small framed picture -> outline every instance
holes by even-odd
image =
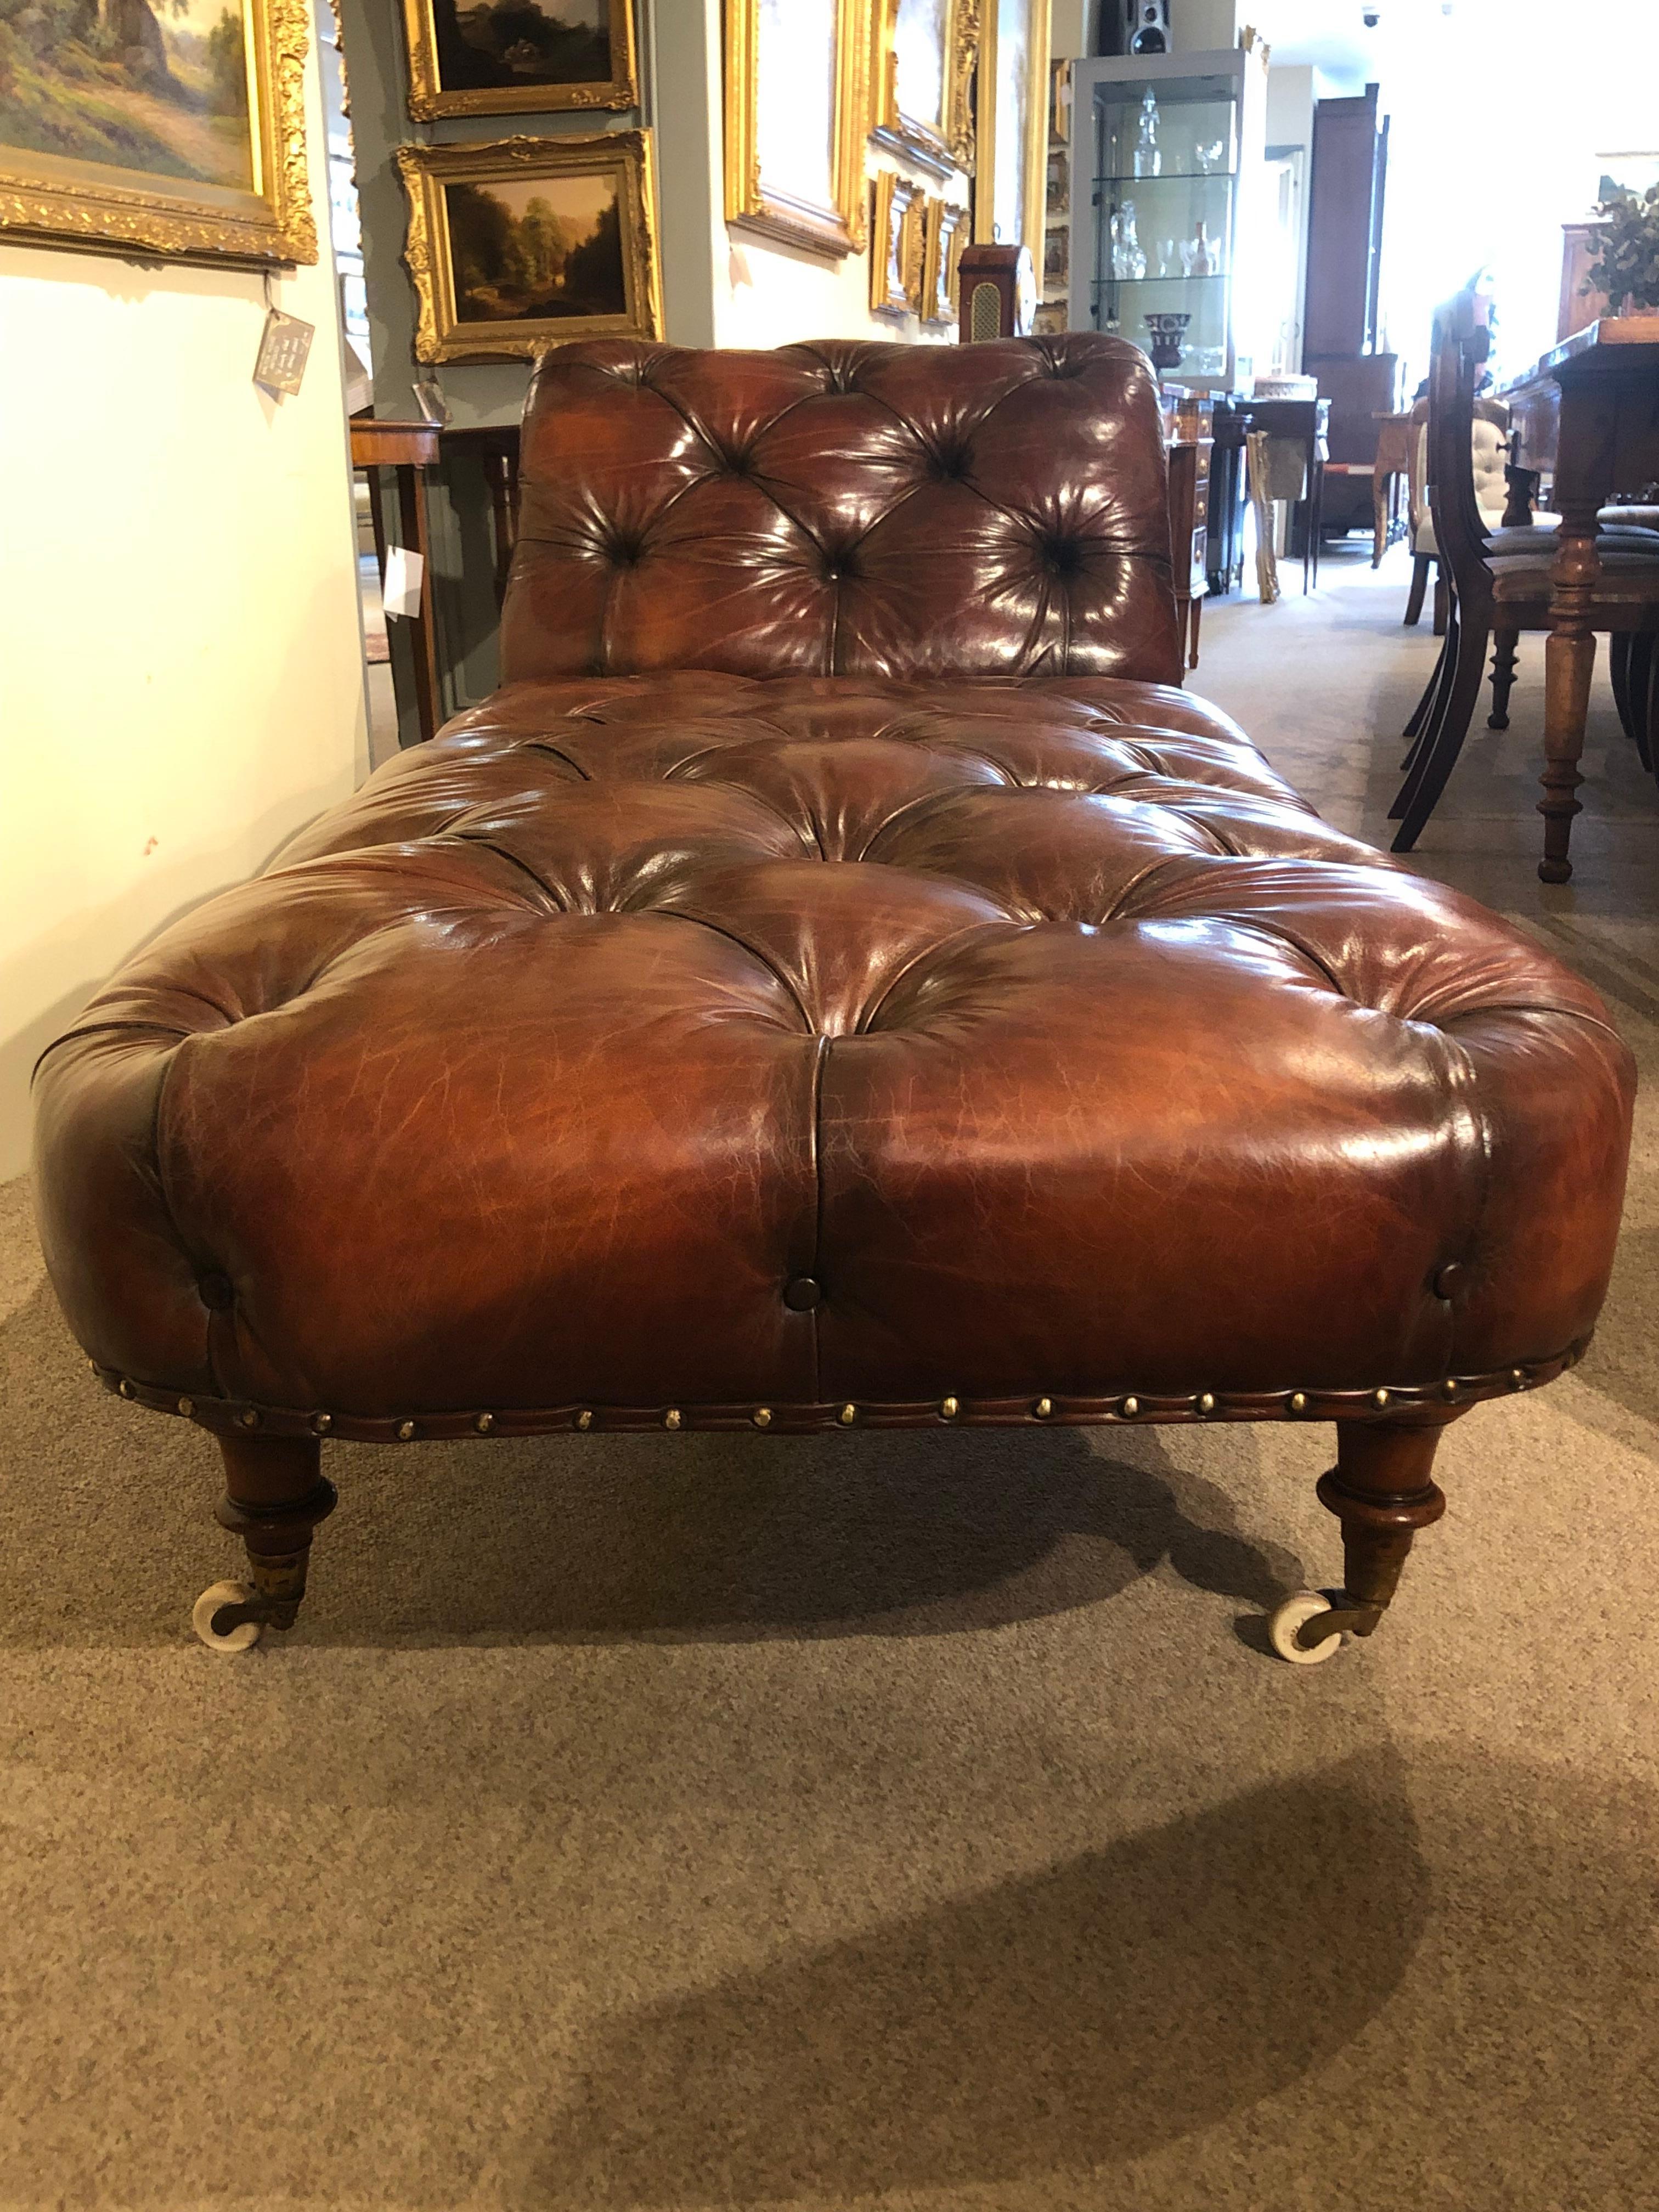
[[[871,308],[874,313],[900,314],[922,312],[924,197],[919,185],[891,171],[882,170],[872,182],[874,212],[871,251]]]
[[[943,324],[957,320],[957,267],[962,252],[968,240],[968,210],[929,195],[925,208],[921,315],[925,323]]]
[[[585,108],[617,109],[636,106],[638,94],[632,0],[403,0],[410,76],[406,105],[413,119]]]
[[[396,157],[410,203],[405,263],[418,295],[416,356],[423,362],[536,356],[552,344],[584,337],[659,335],[660,311],[647,133],[634,130],[578,138],[514,138],[499,142],[398,148]]]

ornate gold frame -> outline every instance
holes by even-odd
[[[248,0],[246,20],[252,31],[250,80],[256,100],[250,116],[256,185],[252,191],[171,179],[97,163],[33,153],[0,143],[0,235],[20,243],[260,264],[315,263],[319,245],[307,180],[303,74],[309,35],[309,12],[304,0]]]
[[[959,319],[956,294],[957,264],[968,239],[969,210],[930,195],[926,200],[923,220],[924,243],[920,311],[924,323],[947,324]]]
[[[410,204],[404,261],[418,298],[416,356],[423,363],[489,359],[532,358],[562,341],[606,336],[657,337],[661,324],[649,132],[633,129],[582,137],[537,138],[518,137],[499,141],[397,148],[394,154]],[[452,183],[486,184],[502,178],[614,171],[623,223],[623,314],[490,324],[458,321],[444,187]]]
[[[445,91],[441,85],[432,0],[402,0],[409,63],[408,111],[411,118],[423,122],[447,117],[548,112],[574,109],[625,109],[639,105],[633,0],[609,0],[610,31],[613,76],[606,82],[562,87],[544,86]]]
[[[874,210],[870,255],[870,306],[874,313],[921,313],[923,305],[923,223],[925,195],[920,185],[890,170],[880,170],[872,183]]]
[[[1026,0],[1028,97],[1024,144],[1018,154],[1024,170],[1024,224],[1021,240],[1001,242],[1026,245],[1040,289],[1044,248],[1048,145],[1051,101],[1050,63],[1051,39],[1049,0]],[[981,98],[980,151],[990,157],[980,180],[985,186],[975,203],[975,243],[994,243],[995,170],[1002,157],[996,146],[996,84],[1000,72],[997,35],[999,0],[984,0],[985,30],[981,59],[982,74],[992,89]]]
[[[868,0],[836,0],[836,78],[832,156],[833,205],[808,203],[771,185],[762,174],[757,149],[759,0],[725,0],[725,204],[727,222],[836,259],[864,250],[868,238],[864,150],[868,131],[869,63]]]
[[[902,155],[942,176],[957,169],[973,174],[976,153],[971,87],[980,46],[981,4],[994,8],[995,0],[947,0],[946,30],[943,62],[944,112],[937,122],[904,116],[897,100],[895,40],[899,0],[875,0],[872,14],[872,76],[873,116],[871,135],[884,149]]]

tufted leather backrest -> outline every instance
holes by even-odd
[[[623,340],[571,343],[544,357],[530,389],[522,440],[520,530],[502,619],[502,675],[506,682],[699,668],[749,676],[841,674],[893,678],[1108,675],[1179,683],[1164,457],[1156,386],[1146,356],[1120,338],[1076,333],[951,348],[824,341],[766,351],[698,351]]]

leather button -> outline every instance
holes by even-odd
[[[234,1287],[228,1276],[220,1272],[210,1272],[204,1274],[198,1281],[198,1293],[204,1304],[211,1310],[222,1310],[229,1308],[234,1300]]]
[[[1441,1299],[1449,1301],[1455,1296],[1466,1280],[1468,1270],[1463,1263],[1455,1261],[1443,1264],[1432,1278],[1432,1288],[1435,1295]]]
[[[822,1302],[823,1291],[817,1281],[807,1275],[791,1279],[786,1285],[783,1295],[785,1305],[793,1311],[805,1312],[814,1309]]]

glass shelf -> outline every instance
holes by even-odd
[[[1150,275],[1143,278],[1119,278],[1109,276],[1091,279],[1091,291],[1097,300],[1100,295],[1113,290],[1128,291],[1149,286],[1162,286],[1167,288],[1184,288],[1190,285],[1210,285],[1227,281],[1227,272],[1218,272],[1206,276],[1187,276],[1178,274],[1162,276]]]
[[[1138,176],[1128,174],[1097,175],[1093,180],[1096,189],[1115,185],[1132,185],[1140,187],[1166,183],[1188,182],[1231,184],[1237,181],[1237,172],[1231,170],[1189,171],[1164,170],[1156,176]]]

